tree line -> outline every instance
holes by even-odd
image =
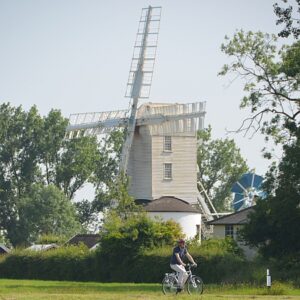
[[[85,221],[108,204],[103,191],[114,179],[117,173],[118,160],[122,138],[122,133],[117,131],[109,136],[98,141],[95,137],[82,137],[72,140],[64,139],[65,131],[68,121],[58,110],[51,110],[46,117],[41,116],[35,106],[26,111],[21,107],[13,107],[10,103],[5,103],[0,106],[0,228],[2,238],[6,238],[14,245],[31,242],[41,234],[51,233],[68,235],[79,231]],[[94,201],[83,201],[74,205],[73,200],[76,193],[87,181],[95,187],[96,195]]]
[[[87,231],[90,224],[97,221],[99,212],[111,206],[111,199],[122,201],[125,195],[116,194],[116,187],[122,190],[121,186],[116,184],[120,154],[123,142],[123,131],[114,131],[100,139],[95,137],[81,137],[69,140],[64,138],[68,119],[64,118],[59,110],[52,109],[46,116],[40,116],[36,105],[26,111],[20,106],[15,108],[9,103],[3,103],[0,107],[0,232],[2,241],[6,240],[15,246],[34,242],[40,239],[42,235],[48,235],[69,236],[82,231]],[[218,209],[230,209],[230,187],[247,168],[245,161],[241,156],[233,140],[212,139],[210,126],[204,131],[198,133],[198,138],[202,144],[198,147],[197,158],[200,169],[199,176],[209,195]],[[87,183],[92,184],[95,190],[95,199],[82,199],[74,201],[75,194]]]

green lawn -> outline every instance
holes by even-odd
[[[206,286],[203,295],[199,296],[190,296],[185,292],[179,296],[164,296],[161,291],[161,288],[159,284],[98,283],[92,282],[87,283],[79,282],[66,282],[50,281],[28,280],[0,280],[0,300],[60,300],[83,299],[91,300],[94,299],[105,299],[109,300],[113,299],[122,300],[134,299],[138,300],[143,299],[149,299],[153,300],[160,299],[199,299],[204,300],[223,299],[254,299],[258,300],[262,299],[266,300],[273,299],[300,299],[300,289],[294,289],[290,286],[285,284],[275,284],[273,288],[269,291],[264,288],[260,288],[247,286],[233,286],[227,285],[225,286],[211,285]]]

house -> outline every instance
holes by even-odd
[[[97,248],[95,247],[100,241],[100,235],[98,234],[78,234],[74,236],[70,239],[70,240],[66,242],[66,245],[78,245],[81,243],[82,243],[88,247],[89,249],[93,249]]]
[[[238,233],[239,231],[248,221],[249,214],[253,212],[254,210],[253,206],[241,210],[233,213],[219,218],[212,221],[208,222],[209,225],[213,225],[213,238],[223,239],[227,237],[230,237],[237,241],[238,245],[242,248],[247,258],[252,260],[257,253],[257,249],[253,249],[248,246],[243,242],[238,239],[239,234]]]
[[[6,245],[0,244],[0,256],[2,254],[6,254],[10,252],[10,249],[5,246]]]
[[[158,217],[165,221],[172,220],[180,224],[183,230],[183,232],[188,239],[193,238],[200,233],[199,232],[201,221],[201,213],[196,208],[189,204],[189,202],[183,200],[176,197],[170,196],[164,196],[152,201],[149,201],[144,204],[144,208],[148,214],[152,218],[156,218]]]
[[[53,243],[51,244],[36,244],[31,246],[27,248],[26,249],[26,250],[37,251],[47,251],[55,249],[59,247],[57,244]]]

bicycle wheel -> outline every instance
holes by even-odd
[[[175,294],[177,290],[177,281],[175,277],[171,276],[165,276],[162,282],[162,290],[165,295],[168,294]]]
[[[202,279],[198,276],[192,275],[188,280],[187,285],[188,293],[191,294],[202,294],[203,292],[203,283]]]

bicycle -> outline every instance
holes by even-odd
[[[191,269],[194,266],[188,263],[186,266],[186,270],[188,275],[188,277],[185,283],[185,287],[187,284],[187,290],[189,294],[202,294],[203,292],[204,285],[202,280],[199,276],[193,275]],[[173,272],[171,273],[165,273],[164,279],[162,281],[162,290],[165,295],[169,294],[173,294],[177,293],[178,283],[178,272]]]

